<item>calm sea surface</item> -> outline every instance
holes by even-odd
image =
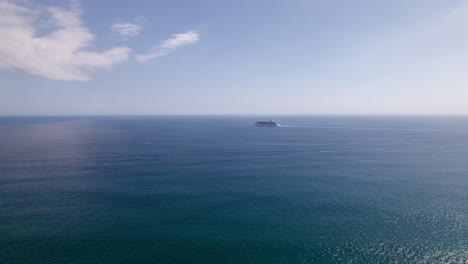
[[[468,117],[303,117],[283,116],[273,118],[286,126],[275,128],[256,127],[252,124],[262,117],[108,117],[0,118],[0,263],[110,263],[236,263],[468,263]]]

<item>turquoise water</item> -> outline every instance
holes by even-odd
[[[307,263],[468,263],[468,117],[312,117],[261,117],[108,117],[0,118],[0,263]],[[254,127],[253,122],[264,118],[278,121],[285,126],[276,128]]]

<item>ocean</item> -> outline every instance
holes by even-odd
[[[97,116],[89,117],[0,117],[0,263],[8,264],[19,263],[100,263],[104,264],[133,263],[243,263],[468,263],[468,117],[333,116]],[[253,127],[255,121],[263,119],[278,121],[282,127]]]

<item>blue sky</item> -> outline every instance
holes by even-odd
[[[184,1],[180,0],[162,1],[139,0],[133,1],[66,1],[0,0],[0,115],[149,114],[468,114],[468,2],[459,0],[396,0],[392,1],[366,0],[292,0]]]

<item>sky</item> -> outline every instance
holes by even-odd
[[[131,1],[59,0],[0,0],[0,115],[120,115],[257,114],[422,115],[468,115],[468,0],[265,0],[137,0]]]

